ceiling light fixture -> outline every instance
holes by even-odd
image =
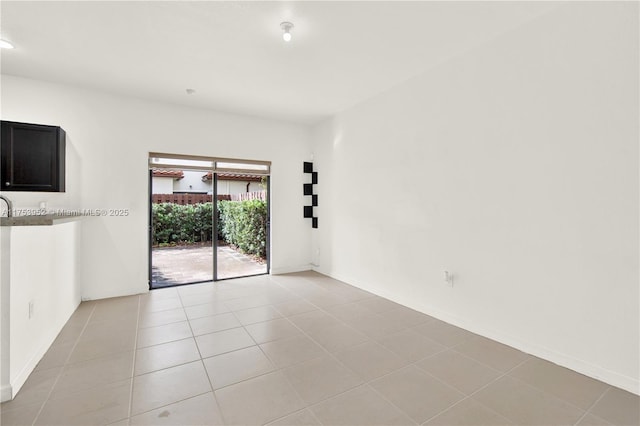
[[[2,39],[0,39],[0,48],[5,49],[12,49],[15,47],[9,41]]]
[[[282,27],[283,33],[283,40],[287,42],[289,42],[290,41],[292,37],[290,31],[294,26],[291,22],[287,22],[285,21],[280,24],[281,29]]]

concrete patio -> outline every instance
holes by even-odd
[[[198,282],[213,280],[213,246],[205,247],[183,247],[153,248],[152,253],[152,288],[159,288]],[[222,279],[267,273],[267,267],[265,263],[259,263],[252,258],[236,251],[229,246],[219,246],[217,250],[218,268],[218,279]]]

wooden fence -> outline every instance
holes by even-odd
[[[212,194],[152,194],[152,201],[154,204],[165,203],[170,203],[182,205],[188,205],[212,202]],[[222,194],[217,195],[218,200],[244,201],[247,200],[266,200],[266,191],[260,191],[258,192],[253,192],[234,194],[230,195],[226,194],[222,195]]]
[[[170,203],[182,205],[187,205],[205,203],[212,201],[212,194],[152,194],[152,201],[154,204],[161,203]],[[230,195],[218,195],[218,200],[229,200],[231,199]]]
[[[256,192],[250,192],[234,194],[231,194],[231,200],[234,201],[258,200],[266,201],[266,191],[258,191]]]

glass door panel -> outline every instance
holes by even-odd
[[[268,196],[269,180],[268,176],[253,175],[230,173],[215,173],[215,187],[218,201],[216,205],[216,221],[218,232],[218,238],[216,242],[216,280],[263,274],[269,273],[268,251],[269,247],[269,207]]]
[[[209,281],[214,279],[213,264],[213,230],[212,217],[214,209],[212,199],[213,186],[212,181],[204,179],[207,174],[207,170],[151,168],[151,272],[150,285],[151,289]]]

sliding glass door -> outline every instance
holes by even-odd
[[[187,284],[269,273],[269,181],[270,163],[265,161],[223,159],[180,155],[151,153],[149,160],[149,260],[149,281],[151,289]]]

